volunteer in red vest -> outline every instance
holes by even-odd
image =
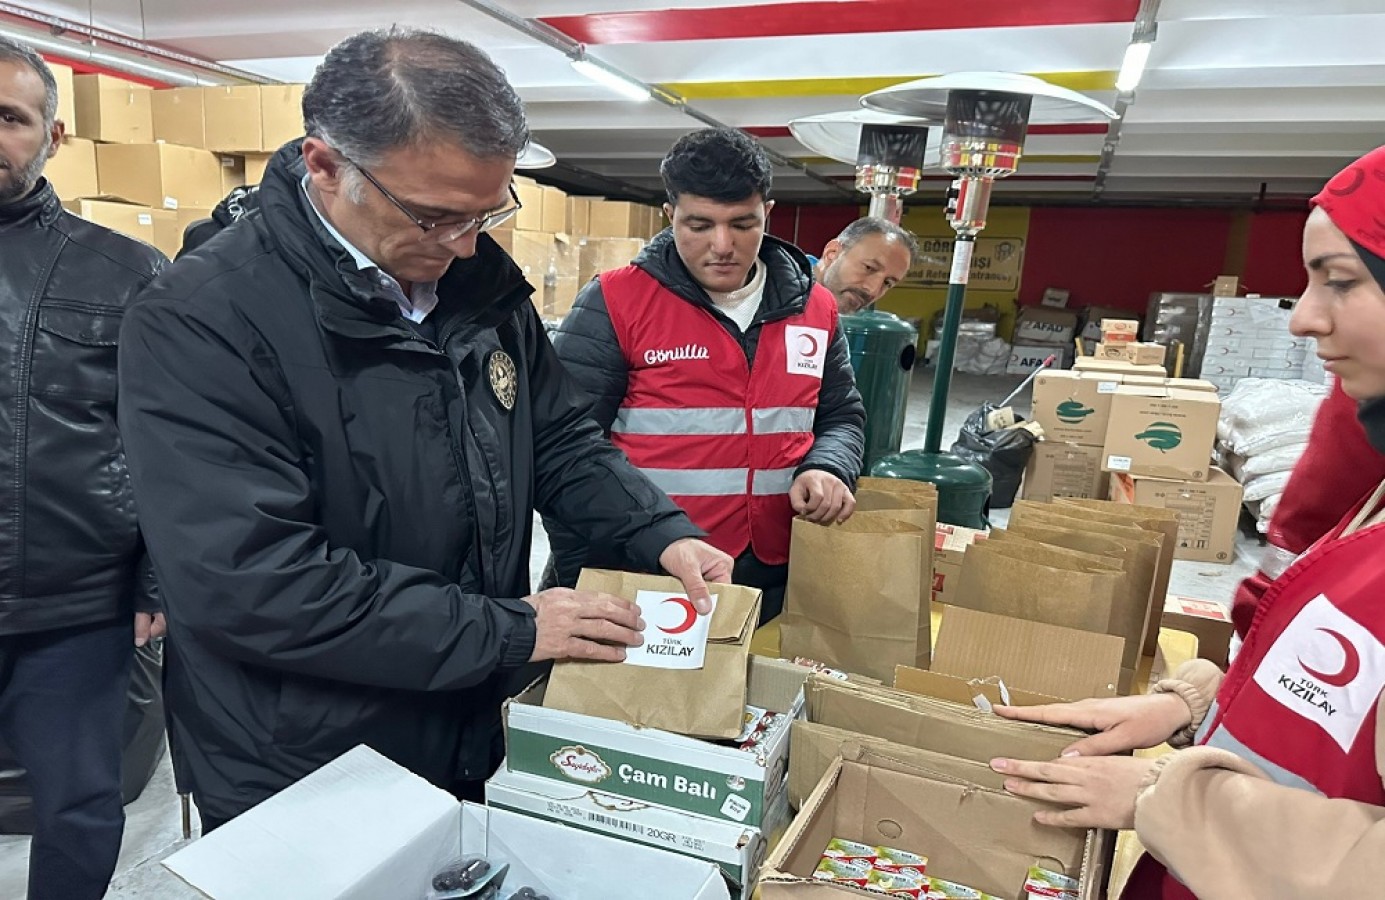
[[[854,510],[853,486],[862,461],[864,412],[832,293],[815,283],[807,257],[797,248],[764,233],[771,208],[771,164],[756,140],[734,129],[703,129],[678,140],[661,163],[670,227],[655,237],[631,265],[602,274],[584,287],[554,340],[558,355],[592,400],[592,415],[619,448],[706,532],[710,543],[735,558],[734,581],[764,589],[763,620],[782,609],[792,521],[798,515],[819,523],[843,522]],[[558,584],[571,585],[583,565],[619,565],[610,548],[586,546],[578,537],[547,522]]]
[[[1067,807],[1037,814],[1038,821],[1054,826],[1134,828],[1147,849],[1123,895],[1132,898],[1234,898],[1379,896],[1385,883],[1385,745],[1380,712],[1385,669],[1385,491],[1385,481],[1362,497],[1335,527],[1291,564],[1267,590],[1235,663],[1224,677],[1209,661],[1191,660],[1144,696],[1001,711],[1011,717],[1082,727],[1099,732],[1076,743],[1052,762],[992,761],[1010,791]],[[1303,254],[1309,282],[1291,318],[1291,331],[1318,340],[1318,353],[1357,406],[1357,416],[1375,450],[1385,452],[1385,153],[1382,146],[1336,175],[1316,197],[1304,231]],[[1166,741],[1195,746],[1153,760],[1110,755]]]

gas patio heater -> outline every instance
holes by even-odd
[[[870,196],[869,213],[899,225],[904,197],[916,191],[926,156],[936,165],[938,157],[937,139],[928,147],[929,131],[922,120],[860,109],[804,117],[788,123],[793,136],[812,152],[856,167],[856,189]],[[848,345],[855,378],[866,409],[864,472],[877,460],[900,450],[906,415],[910,375],[915,360],[918,332],[911,324],[892,314],[870,308],[839,318]]]
[[[556,156],[547,148],[536,142],[530,141],[519,154],[517,158],[515,168],[522,170],[532,170],[553,167],[556,163]]]
[[[872,466],[872,474],[932,482],[939,488],[939,520],[970,527],[983,528],[991,480],[986,470],[940,449],[958,335],[964,307],[965,293],[976,238],[984,228],[994,181],[1011,175],[1018,167],[1029,124],[1078,124],[1117,118],[1115,111],[1092,98],[1027,75],[997,72],[965,72],[911,81],[865,95],[861,103],[868,109],[943,124],[941,166],[955,177],[947,214],[956,233],[947,299],[923,449],[890,455]]]

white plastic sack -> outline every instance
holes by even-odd
[[[1218,438],[1234,452],[1248,458],[1273,450],[1305,442],[1317,409],[1328,392],[1327,386],[1296,380],[1246,378],[1241,380],[1223,401],[1218,428]]]

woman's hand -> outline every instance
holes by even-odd
[[[1152,747],[1164,742],[1191,722],[1191,710],[1181,697],[1173,692],[1125,697],[1088,699],[1072,703],[1020,707],[1012,706],[996,706],[995,711],[1005,718],[1062,726],[1068,726],[1099,733],[1075,742],[1063,751],[1062,756],[1103,756]]]
[[[1062,810],[1044,810],[1035,813],[1034,820],[1040,824],[1057,827],[1129,829],[1134,827],[1135,800],[1155,764],[1154,760],[1126,757],[1066,757],[1049,762],[1034,762],[1006,759],[992,759],[991,769],[1006,776],[1005,789],[1015,795],[1069,807]]]

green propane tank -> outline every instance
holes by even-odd
[[[947,453],[929,453],[923,450],[911,450],[882,457],[870,469],[869,474],[876,477],[897,478],[928,482],[936,486],[938,493],[937,522],[977,529],[989,528],[987,517],[993,478],[985,468]]]
[[[902,440],[911,374],[916,355],[917,329],[894,314],[871,310],[839,317],[848,344],[857,387],[862,396],[866,412],[865,433],[865,450],[862,474],[868,473],[875,460],[899,450]]]

